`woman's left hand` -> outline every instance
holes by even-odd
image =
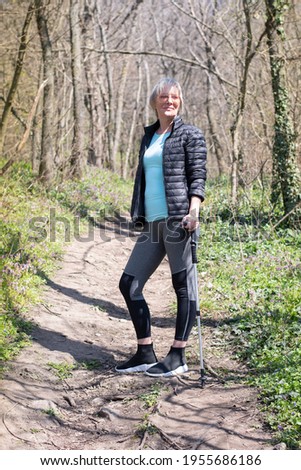
[[[182,227],[186,230],[190,232],[192,232],[196,230],[198,228],[199,224],[198,218],[190,214],[188,214],[182,218]]]
[[[183,217],[182,222],[182,227],[188,231],[191,232],[195,231],[198,228],[199,224],[199,217],[200,207],[201,201],[199,197],[193,196],[191,199],[190,203],[189,212],[186,216]]]

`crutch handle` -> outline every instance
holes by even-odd
[[[198,263],[197,254],[197,234],[195,229],[192,233],[191,231],[191,244],[192,262],[193,264],[197,264]]]

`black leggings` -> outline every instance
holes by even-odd
[[[172,277],[172,282],[177,298],[177,313],[175,331],[175,340],[187,341],[196,317],[196,287],[194,267],[192,263],[190,240],[189,234],[182,228],[179,221],[164,220],[147,223],[137,241],[120,280],[119,286],[128,307],[135,330],[138,339],[146,338],[151,336],[151,318],[149,309],[142,293],[145,284],[163,260],[164,256],[167,255]]]

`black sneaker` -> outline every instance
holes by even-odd
[[[129,360],[115,367],[115,370],[120,373],[126,373],[145,372],[152,366],[157,363],[157,359],[152,344],[148,345],[138,345],[138,349],[134,356]]]
[[[169,377],[173,376],[180,375],[188,371],[188,367],[186,363],[185,356],[185,348],[177,348],[171,347],[170,351],[163,361],[159,362],[153,366],[147,369],[145,372],[148,376],[157,377]]]

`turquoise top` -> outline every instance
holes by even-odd
[[[155,133],[147,150],[145,151],[143,164],[144,168],[146,184],[145,193],[145,217],[148,222],[150,222],[168,217],[168,211],[166,199],[163,170],[163,147],[165,141],[170,134],[170,132],[163,134],[159,134]]]

